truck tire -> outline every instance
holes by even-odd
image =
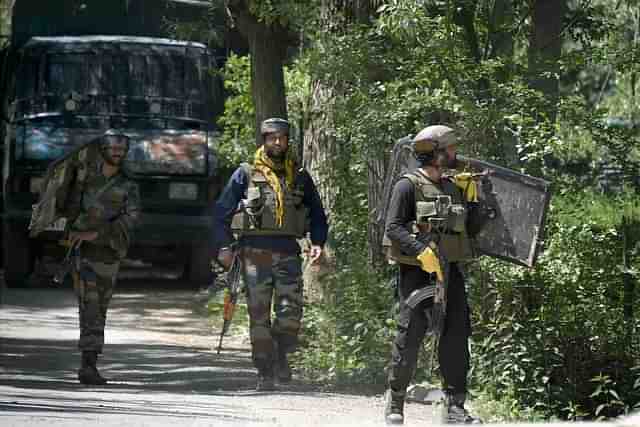
[[[2,235],[4,251],[3,252],[4,276],[5,283],[9,287],[18,287],[25,286],[28,278],[33,271],[34,265],[34,255],[31,243],[26,230],[19,225],[5,220],[3,223]]]
[[[209,246],[208,244],[199,243],[192,246],[190,251],[190,255],[186,262],[185,271],[186,278],[190,284],[195,287],[204,287],[208,285],[212,276],[211,272]]]

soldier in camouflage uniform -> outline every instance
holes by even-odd
[[[214,230],[219,262],[228,268],[231,264],[233,254],[230,248],[234,233],[240,237],[236,249],[241,257],[249,314],[253,361],[258,371],[258,390],[273,390],[275,375],[282,384],[291,380],[291,374],[287,354],[295,350],[302,315],[303,301],[303,289],[300,250],[297,240],[310,231],[311,246],[309,258],[312,263],[320,258],[328,231],[327,220],[316,188],[309,174],[297,166],[288,150],[289,124],[284,119],[267,119],[260,125],[264,144],[257,150],[253,164],[243,164],[233,174],[215,206]],[[272,300],[275,314],[272,322]]]
[[[82,384],[103,385],[107,382],[99,373],[96,366],[98,355],[102,353],[104,342],[104,332],[107,310],[113,293],[120,262],[126,255],[130,242],[130,234],[138,215],[139,203],[138,186],[123,173],[122,165],[129,147],[129,137],[110,130],[102,136],[100,144],[92,144],[69,159],[75,170],[75,179],[70,188],[63,211],[69,220],[68,242],[79,249],[79,255],[72,276],[79,303],[80,340],[78,345],[82,353],[82,365],[78,373],[79,380]]]

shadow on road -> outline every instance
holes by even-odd
[[[232,339],[226,339],[222,354],[216,354],[213,348],[217,343],[219,330],[207,320],[203,298],[198,299],[194,292],[169,289],[165,286],[144,286],[138,282],[125,282],[119,285],[109,313],[104,354],[99,360],[100,372],[111,381],[107,386],[93,389],[79,385],[76,377],[81,355],[77,347],[77,305],[71,289],[47,289],[9,290],[4,306],[0,308],[0,387],[4,386],[27,395],[32,391],[54,390],[79,393],[89,390],[98,390],[106,399],[109,394],[127,393],[199,395],[225,395],[260,396],[266,394],[254,392],[255,372],[251,362],[249,348]],[[294,381],[289,385],[281,387],[277,394],[326,395],[319,386]],[[0,389],[0,400],[6,400],[9,396]]]
[[[101,392],[145,392],[217,394],[251,389],[255,384],[255,375],[246,354],[242,352],[222,355],[180,346],[145,344],[106,344],[104,357],[100,357],[99,366],[103,375],[111,381],[106,387],[100,387]],[[2,368],[0,375],[0,384],[25,389],[83,390],[87,388],[78,384],[76,375],[81,355],[76,348],[76,341],[2,338],[0,346],[0,364]]]

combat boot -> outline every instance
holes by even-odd
[[[256,388],[256,391],[274,391],[275,389],[274,374],[272,368],[266,369],[258,369],[258,376]]]
[[[385,407],[384,412],[385,420],[386,424],[393,425],[400,425],[404,423],[404,414],[403,416],[404,400],[405,396],[404,393],[395,392],[388,388],[385,394]]]
[[[287,352],[283,350],[283,348],[280,344],[275,346],[277,357],[276,362],[274,367],[277,374],[277,379],[281,384],[285,384],[290,382],[292,378],[292,374],[290,366],[288,360]]]
[[[78,372],[78,378],[80,383],[86,385],[103,385],[107,384],[107,380],[101,376],[96,367],[97,361],[97,352],[93,351],[82,351],[82,366]]]
[[[457,394],[455,395],[446,395],[442,423],[445,424],[482,424],[482,422],[479,418],[471,416],[464,406],[465,398],[465,394]]]
[[[258,372],[258,382],[256,385],[256,391],[273,391],[277,388],[273,377],[273,373],[267,374]]]

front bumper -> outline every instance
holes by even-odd
[[[143,213],[139,216],[139,221],[134,231],[133,244],[139,246],[150,245],[154,246],[170,244],[195,244],[200,243],[204,244],[209,241],[212,231],[212,220],[211,216],[180,215]]]
[[[142,213],[133,232],[132,246],[153,246],[205,244],[209,242],[212,232],[212,217],[207,215],[187,215]],[[11,226],[22,229],[26,234],[31,213],[26,211],[11,210],[3,213],[3,219],[10,221]],[[43,240],[58,240],[63,236],[58,232],[43,232],[39,238]]]

